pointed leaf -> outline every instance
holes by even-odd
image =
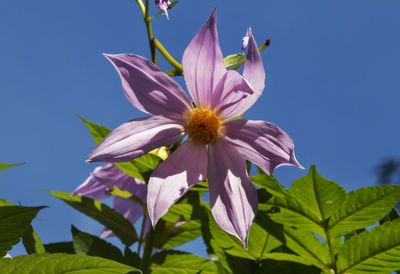
[[[340,185],[319,175],[314,164],[312,165],[308,174],[301,178],[294,181],[290,189],[291,194],[302,206],[310,211],[317,216],[319,221],[325,220],[342,205],[346,198],[346,192]]]
[[[128,273],[142,273],[138,269],[109,260],[101,258],[81,255],[74,255],[58,253],[52,254],[46,253],[44,254],[35,254],[18,256],[12,259],[0,259],[0,268],[3,273],[19,273],[23,274],[34,273],[84,273],[91,274]]]
[[[337,266],[338,264],[338,273],[371,273],[369,272],[389,273],[400,269],[400,221],[395,221],[393,222],[388,222],[381,226],[377,226],[370,231],[366,231],[354,236],[344,243],[344,244],[338,255]]]
[[[14,164],[4,163],[0,163],[0,171],[7,169],[14,166],[24,165],[26,163],[18,163]]]
[[[114,233],[125,245],[129,246],[135,242],[138,238],[137,234],[132,224],[119,213],[114,210],[106,205],[96,200],[85,197],[78,196],[78,195],[71,197],[71,193],[60,192],[54,191],[45,191],[48,193],[60,199],[72,207],[97,221],[101,223],[114,232]]]
[[[29,227],[22,237],[22,241],[24,246],[27,253],[28,254],[32,254],[34,253],[41,254],[46,252],[44,247],[41,241],[36,232],[33,228],[31,224]]]
[[[271,260],[267,259],[269,260],[264,260],[262,263],[261,269],[261,273],[270,273],[291,274],[321,274],[321,269],[317,268],[314,266],[307,265],[290,261]]]
[[[11,206],[1,206],[0,209],[0,258],[3,257],[12,246],[19,242],[20,239],[28,229],[32,220],[37,214],[41,209],[45,208],[44,206],[40,207],[33,207]]]
[[[105,241],[96,236],[90,234],[79,230],[72,225],[71,230],[73,237],[73,246],[76,253],[77,254],[95,256],[113,260],[121,262],[122,258],[122,253],[120,249]]]
[[[244,53],[239,53],[235,54],[229,55],[224,58],[224,63],[225,67],[229,67],[234,65],[240,61],[244,56]]]
[[[274,177],[264,173],[258,175],[252,176],[250,177],[252,182],[258,187],[266,189],[268,192],[275,196],[285,197],[289,196],[289,194],[285,187],[280,184],[278,180]]]
[[[292,250],[302,257],[307,260],[312,264],[324,270],[329,272],[330,270],[329,266],[331,262],[330,256],[328,248],[321,243],[314,235],[312,232],[300,229],[293,229],[285,226],[284,231],[286,241],[286,245]]]
[[[279,207],[280,211],[281,212],[271,213],[269,215],[273,221],[283,224],[309,230],[317,233],[322,236],[324,235],[324,230],[321,223],[318,221],[318,217],[314,214],[308,210],[302,207],[294,198],[290,197],[283,198],[276,196],[268,200],[266,204],[272,206]]]
[[[357,229],[364,228],[375,223],[389,213],[396,204],[400,196],[400,186],[382,186],[362,188],[349,193],[346,200],[336,213],[332,215],[329,221],[329,228],[332,236],[338,236],[345,235]]]
[[[159,274],[180,273],[185,274],[194,273],[217,273],[217,266],[212,262],[206,259],[193,254],[178,251],[168,250],[170,251],[165,251],[155,254],[152,258],[152,264],[151,266],[152,274]]]

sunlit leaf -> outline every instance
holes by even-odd
[[[370,231],[366,231],[354,236],[344,243],[344,244],[338,255],[337,266],[338,264],[338,273],[389,273],[400,269],[400,222],[397,221],[393,222],[388,222],[380,226],[377,226]]]
[[[266,204],[272,206],[279,207],[279,212],[274,213],[270,213],[269,215],[273,221],[282,224],[310,230],[317,233],[322,236],[324,235],[324,230],[321,223],[319,221],[317,216],[310,211],[301,206],[294,198],[290,197],[283,198],[278,196],[275,196],[268,200]]]
[[[308,174],[301,178],[294,181],[291,186],[290,190],[291,196],[297,200],[302,206],[312,212],[316,217],[317,215],[319,221],[325,220],[342,205],[346,198],[346,192],[340,185],[319,175],[314,164],[312,165]]]
[[[375,223],[389,213],[396,204],[400,196],[400,186],[379,186],[375,187],[362,188],[349,193],[346,200],[334,215],[332,215],[329,221],[329,229],[331,232],[332,236],[338,236],[345,235],[357,229],[364,228]]]
[[[119,213],[112,209],[108,206],[96,200],[85,197],[78,196],[78,195],[71,197],[71,193],[60,192],[52,191],[45,191],[48,193],[60,199],[72,207],[106,226],[108,228],[113,231],[113,232],[125,245],[129,246],[135,242],[138,238],[137,234],[132,224],[125,218]]]
[[[326,271],[330,271],[329,265],[332,264],[328,248],[321,243],[314,235],[312,232],[300,229],[293,229],[285,226],[284,231],[287,246],[303,258],[307,260],[312,264]]]
[[[252,182],[258,187],[266,189],[268,192],[275,196],[285,197],[289,196],[289,194],[285,187],[280,184],[278,180],[274,177],[266,174],[262,174],[256,175],[250,177]]]
[[[0,207],[0,258],[4,256],[11,247],[19,242],[20,239],[28,229],[32,220],[37,214],[41,209],[45,208],[44,206],[38,207],[26,207],[18,206],[6,205]]]
[[[217,273],[217,266],[212,262],[206,259],[193,254],[178,251],[168,250],[170,251],[165,251],[155,254],[152,258],[152,264],[151,266],[152,274],[159,274],[180,273],[185,274],[194,273],[207,273],[212,274]]]
[[[130,273],[142,273],[138,269],[109,260],[101,258],[82,255],[75,255],[58,253],[52,254],[46,253],[44,254],[35,254],[18,256],[12,259],[6,258],[0,259],[0,268],[2,273],[85,273],[89,274]]]
[[[183,221],[182,223],[166,223],[161,231],[157,235],[156,240],[154,244],[155,247],[166,249],[173,248],[193,240],[201,236],[202,235],[201,230],[201,224],[200,220],[193,220],[187,222]]]

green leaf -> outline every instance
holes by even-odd
[[[44,206],[38,207],[30,207],[14,206],[8,205],[6,206],[1,206],[0,209],[0,258],[4,256],[9,249],[14,245],[18,243],[20,239],[24,234],[29,227],[32,220],[37,214],[41,209],[45,208]]]
[[[278,180],[274,177],[266,174],[265,173],[263,174],[256,175],[250,177],[252,182],[258,187],[266,189],[268,192],[275,196],[284,197],[290,196],[289,195],[289,194],[285,187],[280,184]]]
[[[193,240],[201,236],[202,235],[201,230],[201,224],[200,220],[192,220],[194,221],[189,221],[182,224],[176,225],[176,223],[166,223],[161,231],[157,234],[154,246],[159,248],[166,249],[173,248]]]
[[[132,177],[136,178],[143,181],[148,181],[151,173],[157,166],[161,160],[160,158],[154,155],[148,153],[131,161],[122,163],[114,163],[117,167],[125,173]],[[96,144],[99,144],[111,131],[111,130],[103,126],[89,121],[78,115],[78,116],[85,124],[88,128]]]
[[[281,261],[292,262],[299,263],[305,265],[312,265],[311,261],[303,257],[296,255],[288,253],[276,252],[271,252],[273,253],[268,253],[264,255],[264,259],[269,259]]]
[[[338,264],[338,273],[368,273],[372,272],[389,273],[400,269],[400,224],[399,220],[394,222],[388,222],[380,226],[377,226],[370,231],[366,231],[352,237],[352,238],[345,242],[338,255],[337,266]]]
[[[224,59],[224,63],[225,67],[229,67],[234,65],[240,61],[244,56],[244,53],[236,53],[238,54],[233,54],[225,57]]]
[[[319,175],[314,164],[312,165],[308,174],[301,178],[294,181],[290,189],[291,196],[295,198],[302,206],[317,216],[319,221],[325,220],[342,205],[346,198],[346,192],[340,185]]]
[[[117,186],[114,185],[113,189],[110,193],[111,195],[123,198],[129,199],[139,204],[143,207],[145,207],[145,203],[138,197],[128,191],[124,190],[120,190]]]
[[[340,236],[345,235],[357,229],[364,228],[375,223],[389,213],[396,204],[400,196],[400,186],[382,186],[362,188],[349,193],[346,200],[334,215],[332,215],[329,221],[329,229],[332,236]]]
[[[24,165],[26,163],[18,163],[14,164],[4,163],[0,163],[0,171],[7,169],[11,167],[16,166]]]
[[[15,205],[5,200],[0,198],[0,206],[13,206]]]
[[[381,225],[387,222],[391,222],[395,220],[400,218],[400,215],[397,209],[395,208],[393,208],[390,212],[383,217],[379,222],[380,225],[381,223]]]
[[[95,256],[113,260],[121,262],[122,258],[122,253],[120,249],[105,241],[96,236],[90,234],[79,230],[73,226],[71,226],[71,230],[73,237],[73,246],[76,253],[77,254]]]
[[[322,224],[318,221],[318,217],[314,214],[308,210],[302,207],[294,198],[290,197],[282,198],[278,196],[275,196],[266,202],[267,205],[272,206],[279,207],[280,212],[270,213],[269,215],[273,221],[286,225],[292,226],[304,229],[310,230],[317,233],[322,236],[324,235],[324,230]]]
[[[75,251],[72,242],[56,242],[54,243],[45,244],[44,246],[45,250],[48,253],[60,253],[75,254]]]
[[[35,254],[18,256],[12,259],[0,259],[0,268],[2,273],[18,273],[22,274],[37,273],[88,273],[98,274],[121,273],[142,273],[138,269],[109,260],[101,258],[81,255],[62,254],[52,254],[47,253],[43,254]]]
[[[178,251],[168,250],[155,254],[152,258],[152,264],[151,266],[152,274],[164,274],[174,273],[178,274],[201,273],[217,273],[217,266],[212,262],[206,259],[193,254]]]
[[[132,224],[125,218],[122,215],[101,202],[86,197],[82,197],[78,195],[71,197],[71,193],[60,192],[54,191],[44,191],[60,199],[75,209],[81,212],[106,226],[108,228],[113,231],[113,232],[125,245],[129,246],[133,244],[138,238],[137,234]]]
[[[277,273],[282,274],[320,274],[321,270],[320,269],[313,266],[306,265],[290,261],[270,260],[269,259],[263,261],[260,273],[263,274]]]
[[[282,242],[266,231],[263,227],[264,225],[269,227],[269,229],[274,228],[278,225],[274,223],[260,212],[259,212],[254,223],[252,225],[249,233],[248,248],[246,251],[241,244],[239,247],[236,243],[234,246],[233,244],[231,248],[224,250],[229,254],[235,256],[249,259],[253,260],[258,261],[269,258],[268,255],[270,251],[282,245]]]
[[[330,258],[329,249],[325,246],[316,238],[312,232],[300,229],[293,229],[288,227],[284,227],[284,233],[287,247],[288,247],[310,263],[326,271],[330,271],[329,265],[332,263]]]
[[[41,254],[46,252],[44,247],[41,241],[36,232],[33,228],[31,224],[22,237],[22,241],[26,251],[29,254],[38,253],[36,254]]]

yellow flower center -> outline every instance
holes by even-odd
[[[188,121],[186,127],[186,131],[189,137],[194,141],[201,144],[205,145],[210,143],[216,140],[218,136],[218,132],[220,125],[220,121],[217,117],[211,110],[203,109],[194,109],[189,120]]]

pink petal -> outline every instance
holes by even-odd
[[[223,103],[225,103],[224,109],[223,111],[225,116],[232,118],[242,114],[250,108],[256,101],[262,93],[265,86],[265,73],[261,57],[258,51],[257,45],[252,34],[250,28],[247,33],[249,38],[247,58],[246,63],[245,61],[243,76],[250,84],[252,88],[255,92],[252,95],[239,92],[235,93],[231,92],[224,99]]]
[[[199,108],[208,108],[212,92],[215,88],[217,84],[222,77],[226,70],[224,65],[222,53],[219,46],[217,29],[216,26],[216,11],[215,8],[208,20],[192,40],[186,49],[183,55],[182,63],[185,81],[189,92]]]
[[[204,180],[206,176],[207,162],[207,153],[206,148],[191,141],[187,141],[174,152],[163,162],[162,162],[152,174],[148,186],[148,195],[147,197],[148,213],[154,227],[163,215],[167,213],[168,209],[186,193],[189,189],[200,181]]]
[[[181,116],[187,110],[192,108],[189,98],[184,91],[172,78],[168,76],[150,61],[138,55],[126,54],[119,54],[115,55],[104,55],[115,67],[121,78],[123,90],[127,98],[135,107],[144,112],[155,115],[174,116]]]
[[[87,158],[88,162],[98,161],[107,162],[126,162],[142,155],[156,148],[174,143],[183,138],[184,134],[184,130],[183,126],[168,118],[161,116],[152,116],[148,117],[135,119],[125,123],[112,131],[93,151]]]
[[[234,107],[239,104],[242,99],[256,92],[251,86],[247,80],[236,71],[228,70],[224,75],[219,82],[212,94],[211,107],[214,111],[220,114],[222,120],[233,118],[241,114],[241,110]],[[232,102],[231,98],[238,98]]]
[[[235,148],[228,142],[220,138],[217,142],[209,145],[208,162],[208,179],[210,191],[210,203],[212,213],[218,225],[225,231],[239,238],[245,247],[247,247],[248,235],[251,226],[257,211],[257,194],[254,186],[251,182],[247,173],[245,161]]]
[[[297,161],[294,154],[294,143],[288,134],[275,125],[264,121],[252,121],[244,119],[230,121],[224,124],[226,136],[225,138],[228,140],[234,145],[241,155],[261,168],[268,174],[272,174],[275,168],[284,165],[290,165],[302,168],[302,167]]]

